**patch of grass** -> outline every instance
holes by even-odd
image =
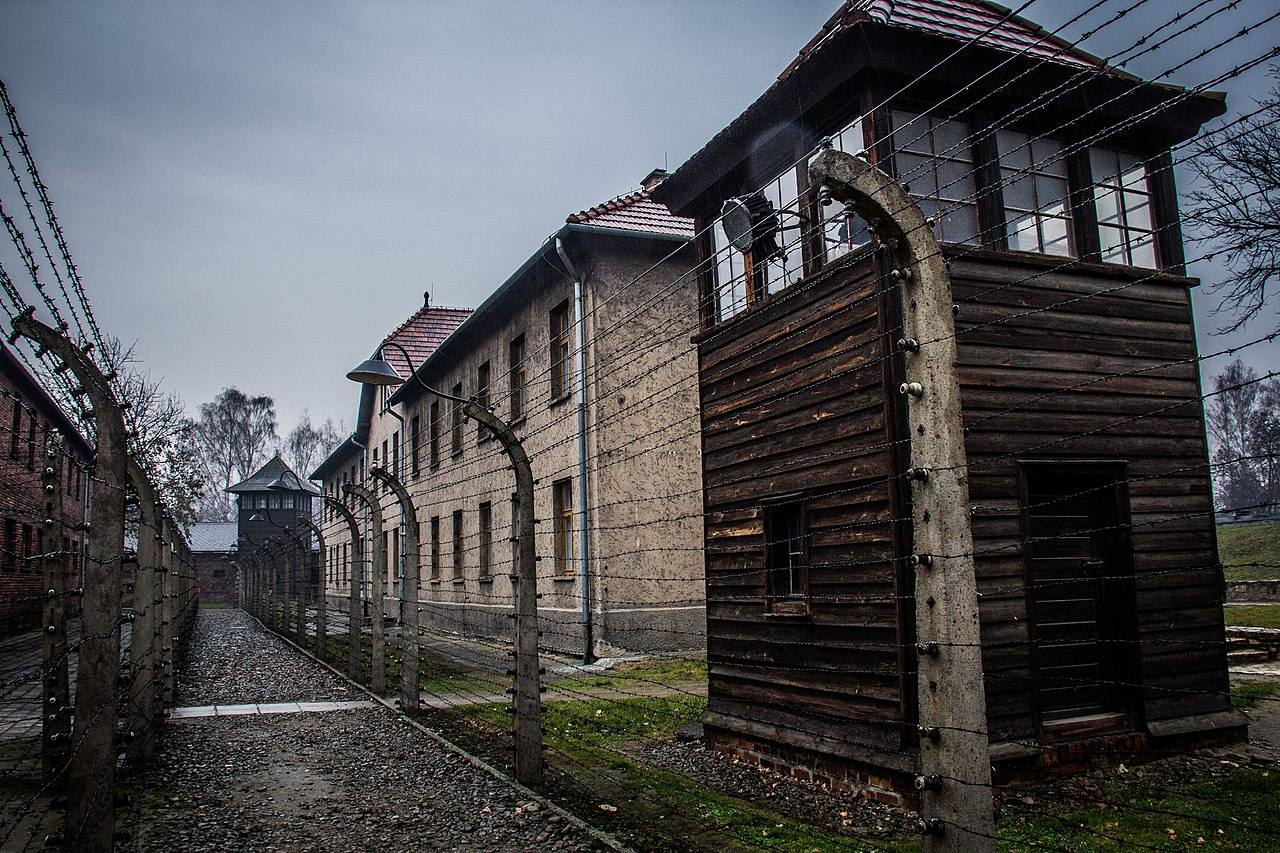
[[[1263,701],[1271,698],[1280,695],[1280,681],[1239,681],[1231,683],[1231,698],[1234,707],[1240,710],[1247,710],[1255,708]]]
[[[1280,628],[1280,604],[1270,605],[1228,605],[1224,607],[1224,616],[1226,625],[1233,626],[1272,628]]]
[[[1250,580],[1280,578],[1280,522],[1253,522],[1218,526],[1217,531],[1219,558],[1224,565],[1225,577],[1229,580]],[[1271,564],[1267,566],[1247,565],[1254,563]]]
[[[199,609],[228,609],[234,607],[234,605],[228,602],[216,601],[208,601],[200,599],[198,603]]]
[[[706,707],[704,698],[684,697],[645,697],[621,700],[548,701],[544,706],[542,725],[549,763],[559,766],[587,789],[582,807],[599,809],[587,815],[590,821],[619,833],[638,850],[670,849],[673,838],[689,844],[676,849],[718,849],[730,844],[732,849],[803,851],[917,851],[915,843],[866,842],[786,817],[749,802],[712,790],[686,777],[650,766],[619,751],[621,744],[671,736],[679,725],[697,719]],[[461,710],[495,727],[510,727],[510,717],[505,704],[477,706]],[[682,680],[697,668],[676,669]]]
[[[1271,817],[1280,793],[1280,773],[1248,770],[1219,780],[1187,786],[1174,791],[1142,791],[1133,787],[1114,784],[1105,789],[1105,802],[1078,808],[1048,809],[1045,814],[1023,815],[1002,823],[998,830],[1001,849],[1022,851],[1040,849],[1105,851],[1141,848],[1165,851],[1220,850],[1269,852],[1280,851],[1280,840]]]

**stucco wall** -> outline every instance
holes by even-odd
[[[695,359],[691,342],[696,288],[690,278],[633,319],[634,309],[689,269],[688,252],[640,276],[676,245],[666,241],[585,238],[573,247],[589,300],[588,339],[599,336],[588,357],[589,463],[592,606],[598,652],[683,649],[703,646],[701,530]],[[504,453],[471,422],[464,422],[461,454],[451,454],[447,402],[441,401],[440,465],[430,468],[428,426],[431,398],[420,397],[399,408],[405,426],[377,405],[367,446],[370,454],[401,429],[409,430],[414,415],[421,417],[420,475],[412,476],[406,433],[402,466],[421,523],[421,623],[425,629],[475,638],[510,636],[512,591],[511,498],[514,486]],[[508,304],[519,305],[484,326],[427,377],[434,386],[448,392],[460,381],[464,397],[475,393],[479,364],[491,363],[491,400],[498,415],[509,419],[508,356],[510,341],[523,333],[526,347],[526,416],[516,428],[533,462],[542,642],[548,648],[580,652],[582,591],[576,558],[572,575],[556,576],[553,558],[553,484],[571,479],[575,511],[578,505],[577,391],[552,401],[548,351],[551,309],[574,296],[572,282],[546,264],[535,268]],[[483,501],[492,504],[491,577],[479,578],[479,507]],[[453,514],[460,509],[463,521],[462,577],[454,578]],[[431,576],[431,519],[439,518],[440,577]],[[398,525],[401,512],[389,491],[381,497],[387,527]],[[347,542],[346,530],[324,513],[327,544]],[[331,603],[341,607],[348,588],[341,582],[328,584]],[[396,585],[388,585],[388,612],[395,613]],[[577,514],[572,553],[578,554]]]

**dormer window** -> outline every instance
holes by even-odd
[[[976,198],[975,163],[968,122],[893,109],[892,118],[897,180],[908,187],[909,194],[917,203],[926,217],[934,217],[934,234],[939,241],[953,243],[977,243],[979,231]]]

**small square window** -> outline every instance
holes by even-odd
[[[768,503],[762,508],[765,543],[766,584],[769,607],[772,612],[807,612],[809,596],[809,566],[805,503],[803,497],[795,496]]]

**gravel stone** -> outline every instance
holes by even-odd
[[[572,851],[606,849],[589,834],[426,736],[392,711],[381,707],[314,713],[199,718],[167,723],[153,766],[134,780],[127,807],[119,810],[120,850],[207,852],[237,850],[276,851],[425,850],[489,851],[530,849]],[[182,691],[183,704],[205,704],[362,698],[323,668],[270,635],[238,611],[202,611],[195,629]]]
[[[177,686],[177,705],[182,706],[263,703],[295,701],[339,701],[368,698],[341,678],[297,652],[240,609],[206,609],[199,611],[193,628],[184,668],[179,674]]]

